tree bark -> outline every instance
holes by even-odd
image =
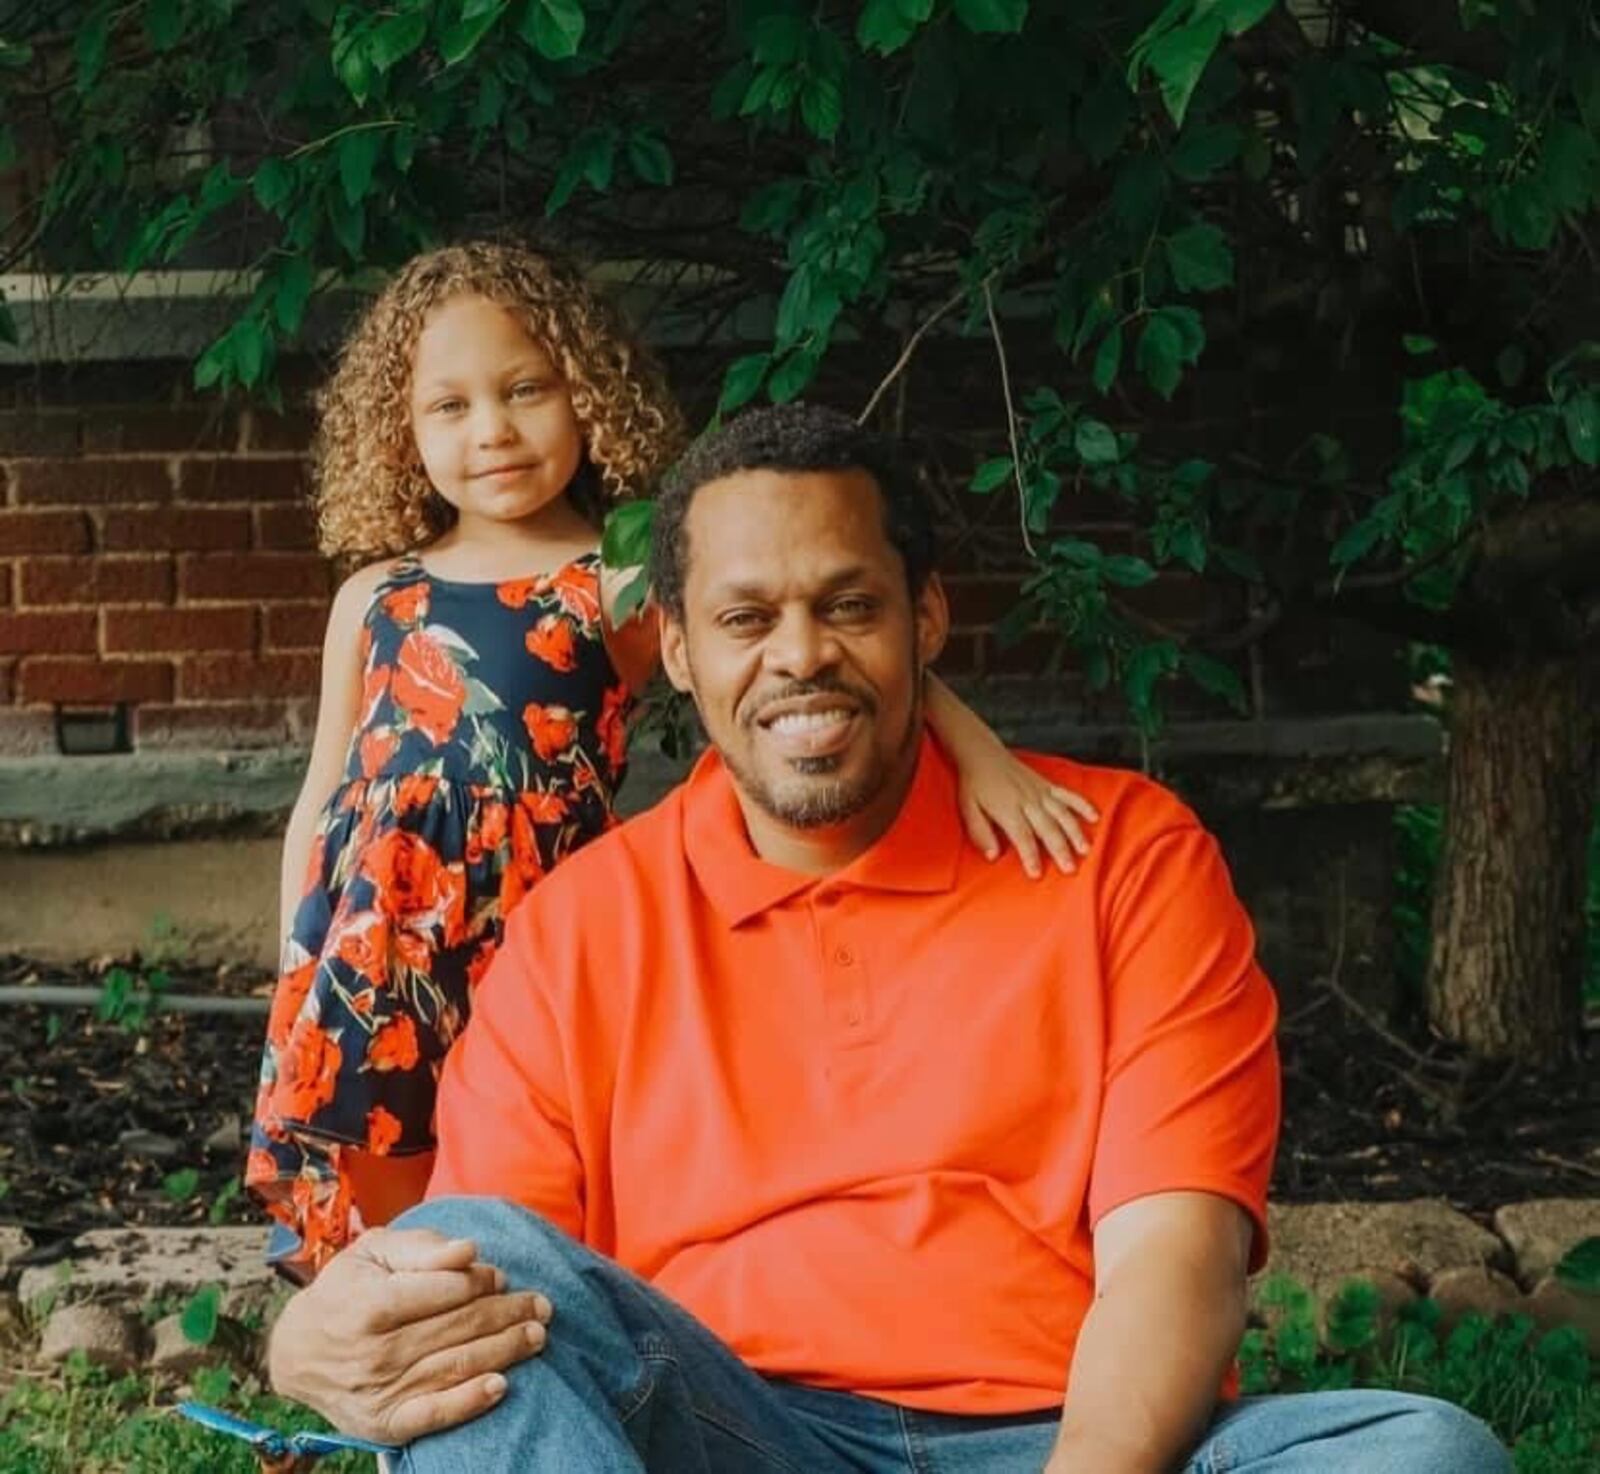
[[[1585,956],[1584,907],[1588,841],[1600,774],[1600,662],[1592,652],[1561,658],[1524,655],[1482,659],[1458,651],[1454,659],[1447,786],[1447,828],[1435,892],[1428,990],[1430,1021],[1439,1032],[1480,1056],[1540,1064],[1565,1058],[1578,1044]]]

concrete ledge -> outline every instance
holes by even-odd
[[[1007,739],[1022,746],[1120,766],[1147,767],[1205,810],[1301,807],[1427,800],[1440,793],[1441,728],[1429,716],[1379,715],[1286,720],[1185,723],[1170,728],[1146,748],[1128,727],[1073,723],[1055,700],[1018,690],[988,688],[967,693]],[[0,848],[59,846],[114,839],[162,840],[224,835],[261,837],[279,834],[304,773],[304,748],[244,752],[156,751],[101,757],[28,757],[0,759]],[[621,796],[623,813],[635,813],[656,801],[688,767],[651,751],[637,754]]]

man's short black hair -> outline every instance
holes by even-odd
[[[902,558],[912,598],[919,596],[934,565],[935,550],[932,517],[924,492],[891,439],[863,428],[844,413],[818,405],[798,402],[745,412],[696,441],[667,474],[654,509],[651,575],[656,598],[670,616],[681,619],[689,549],[685,529],[689,506],[700,487],[745,470],[767,469],[793,473],[863,469],[873,478],[882,500],[887,537]]]

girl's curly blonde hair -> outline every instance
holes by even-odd
[[[514,313],[563,374],[591,463],[609,500],[643,494],[683,447],[683,420],[659,370],[574,266],[522,247],[478,241],[423,253],[403,267],[359,320],[342,349],[336,371],[317,399],[320,421],[314,448],[319,541],[325,554],[364,558],[392,555],[424,545],[450,526],[454,513],[429,484],[416,451],[410,423],[409,399],[415,347],[428,313],[446,301],[462,295],[480,296]]]

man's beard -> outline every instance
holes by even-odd
[[[781,780],[770,784],[727,749],[718,747],[719,755],[739,789],[771,817],[795,829],[816,829],[840,824],[865,810],[877,799],[891,779],[894,766],[920,735],[921,680],[920,667],[905,733],[897,750],[885,759],[873,751],[867,769],[854,779],[841,777],[832,783],[814,781],[838,770],[844,760],[843,753],[793,759],[787,765],[800,781],[793,789]],[[819,680],[791,682],[765,698],[744,717],[735,719],[742,730],[753,731],[763,711],[776,702],[832,693],[847,696],[869,723],[878,713],[879,705],[872,693],[831,677]]]

